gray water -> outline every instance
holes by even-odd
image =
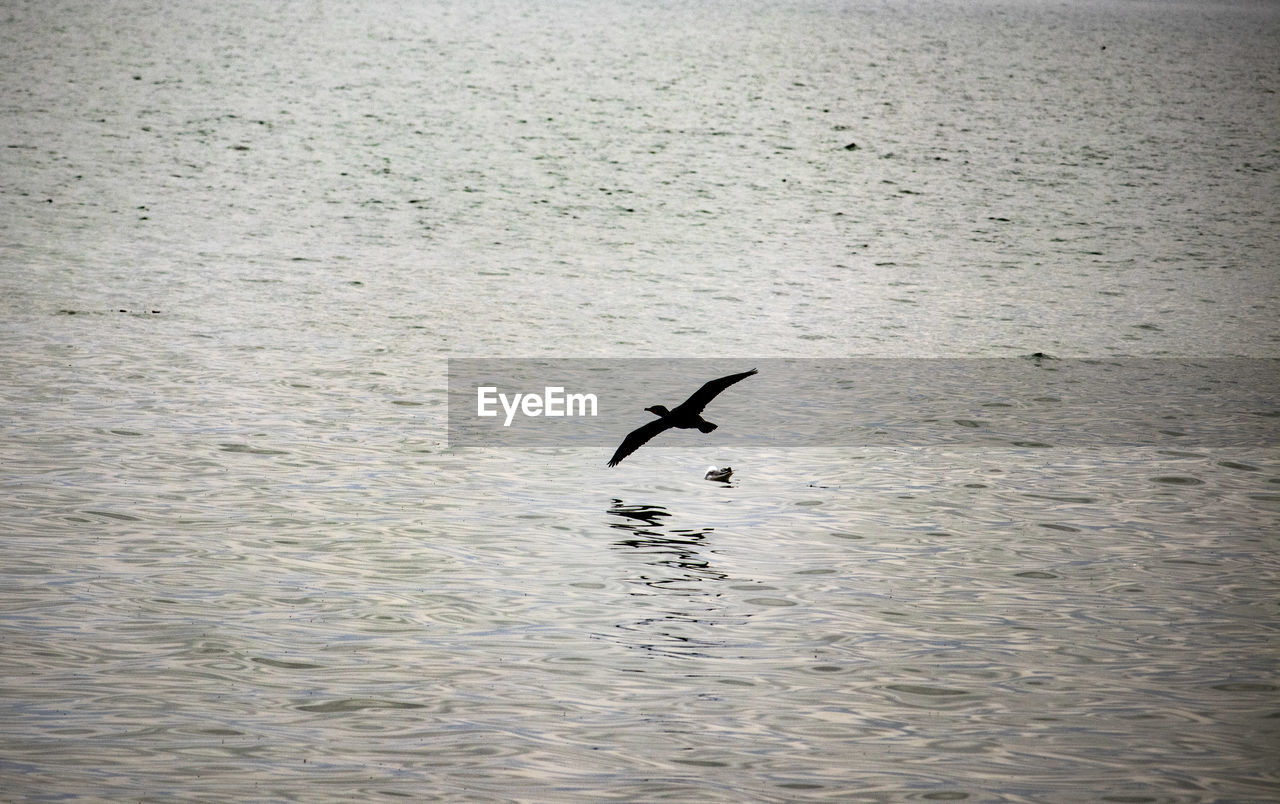
[[[642,801],[1259,801],[1280,798],[1280,460],[1274,440],[1120,445],[1105,437],[1054,442],[759,445],[734,441],[732,413],[718,433],[641,451],[607,471],[608,447],[461,448],[447,443],[448,357],[850,357],[1275,358],[1279,353],[1280,7],[1270,2],[781,2],[639,2],[51,2],[0,6],[0,780],[4,799]],[[1211,413],[1255,427],[1280,409],[1265,400]],[[736,467],[729,485],[701,479],[710,463]],[[917,411],[904,401],[888,418],[910,427]]]

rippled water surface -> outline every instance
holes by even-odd
[[[893,443],[743,441],[726,397],[721,432],[644,449],[607,471],[608,447],[458,448],[447,443],[448,357],[760,358],[759,393],[803,408],[764,376],[767,358],[1061,356],[1177,360],[1278,355],[1280,9],[1267,2],[761,2],[81,3],[7,3],[0,13],[0,756],[5,798],[172,800],[797,801],[835,800],[1260,801],[1280,798],[1280,478],[1274,360],[1258,360],[1249,399],[1169,412],[1171,443],[1118,444],[1105,410],[1094,433],[1077,417],[1071,442],[930,440],[917,395],[875,397]],[[1016,399],[944,419],[955,433],[999,421]],[[702,479],[709,463],[736,468],[729,484]],[[1196,399],[1220,398],[1197,378]]]

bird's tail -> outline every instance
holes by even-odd
[[[717,429],[717,425],[713,423],[705,421],[701,421],[697,426],[698,430],[703,433],[709,433]]]

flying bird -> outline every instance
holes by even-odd
[[[731,385],[757,373],[756,368],[746,372],[730,375],[707,382],[672,411],[659,404],[644,409],[659,417],[638,428],[627,435],[608,463],[609,468],[615,466],[655,436],[671,428],[688,429],[697,429],[703,433],[710,433],[718,426],[703,419],[701,413],[714,398]]]

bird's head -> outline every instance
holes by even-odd
[[[666,417],[669,413],[668,409],[662,405],[655,405],[644,409],[648,412],[650,412],[660,417]]]

